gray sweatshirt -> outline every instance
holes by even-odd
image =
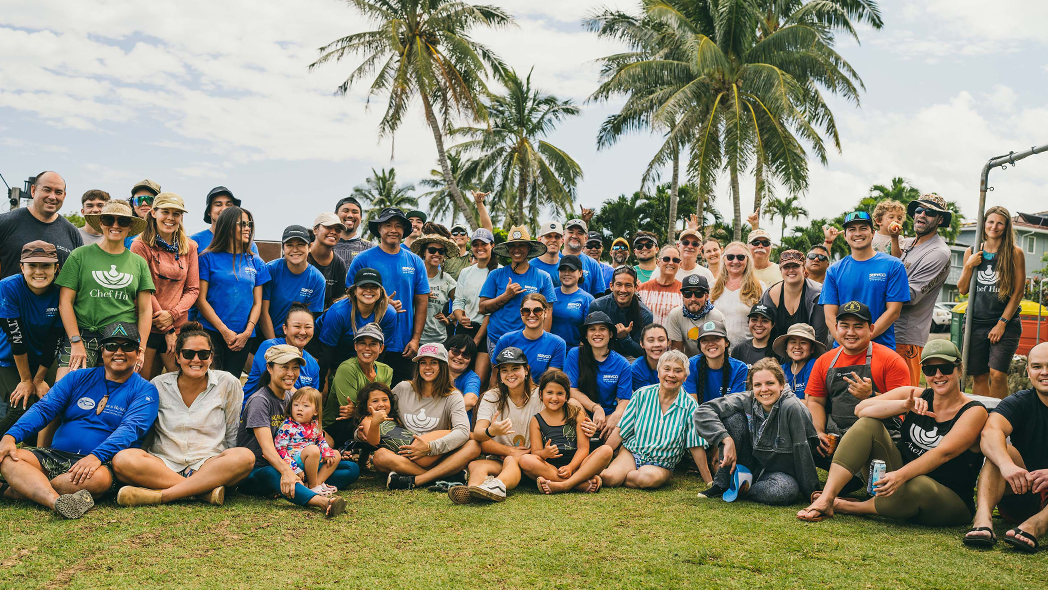
[[[456,392],[444,397],[422,397],[415,392],[410,381],[403,381],[391,390],[397,400],[400,416],[407,429],[417,434],[423,434],[437,430],[452,430],[449,434],[430,442],[431,454],[436,455],[446,454],[459,448],[469,440],[469,424],[462,395]]]

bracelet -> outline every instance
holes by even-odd
[[[1001,322],[1003,322],[1007,324],[1010,320],[1002,316],[1001,316],[998,321]]]
[[[485,428],[485,435],[489,437],[489,438],[493,438],[489,431],[490,424],[489,426]]]
[[[255,321],[250,320],[249,319],[248,324],[254,325],[258,325],[257,324]]]

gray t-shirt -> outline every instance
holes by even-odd
[[[682,342],[685,354],[690,357],[699,354],[698,340],[699,328],[705,321],[724,321],[724,314],[719,310],[715,308],[703,316],[701,320],[696,321],[684,316],[682,307],[675,307],[668,315],[664,323],[670,341]]]
[[[85,232],[85,228],[78,228],[77,230],[80,235],[84,245],[88,245],[97,243],[101,242],[102,238],[102,234],[91,234],[86,231]]]
[[[498,407],[499,391],[491,390],[485,393],[478,407],[477,420],[487,420],[489,423],[509,419],[512,425],[513,433],[494,437],[492,440],[497,443],[509,446],[530,448],[530,422],[532,417],[544,408],[539,391],[535,387],[524,406],[518,406],[508,399],[505,409],[499,414]],[[498,414],[498,420],[493,419]]]
[[[249,397],[241,413],[241,417],[237,435],[237,446],[246,448],[252,451],[256,457],[255,467],[262,467],[270,464],[263,456],[262,451],[253,431],[254,428],[269,427],[274,437],[284,420],[290,396],[283,400],[276,397],[268,386],[257,391]]]
[[[469,423],[462,395],[456,391],[445,397],[422,397],[415,392],[410,381],[403,381],[391,390],[396,399],[401,418],[407,429],[417,434],[423,434],[438,430],[452,430],[449,434],[430,442],[432,454],[437,455],[445,454],[459,448],[469,440]]]
[[[451,293],[457,286],[456,280],[448,272],[438,271],[437,275],[428,279],[430,288],[426,318],[420,342],[424,344],[437,342],[442,343],[447,339],[447,326],[434,317],[442,312],[450,318],[450,313],[446,309]]]
[[[895,323],[895,338],[897,344],[924,346],[928,339],[935,303],[938,299],[941,288],[948,276],[950,268],[950,249],[943,238],[937,234],[933,238],[913,247],[916,238],[910,238],[900,241],[902,252],[901,260],[906,268],[911,300],[904,304],[899,318]]]
[[[60,264],[63,264],[73,249],[83,245],[83,241],[77,227],[60,215],[55,221],[48,223],[40,222],[27,208],[23,207],[0,215],[0,279],[20,273],[19,261],[22,247],[29,242],[36,240],[43,240],[56,246]]]

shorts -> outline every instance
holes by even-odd
[[[920,346],[903,344],[896,344],[896,351],[903,359],[909,369],[910,379],[910,385],[914,387],[918,387],[920,383],[921,371],[921,355],[924,348]]]
[[[79,330],[86,353],[86,360],[84,368],[93,368],[101,365],[101,356],[100,352],[101,340],[101,333],[88,330],[81,327]],[[67,335],[62,338],[59,350],[58,367],[65,368],[69,367],[71,355],[71,344]]]
[[[493,340],[490,336],[487,339],[487,352],[490,357],[494,358],[494,351],[497,345],[497,340]]]
[[[559,469],[560,468],[568,465],[575,457],[576,449],[570,449],[572,450],[561,451],[561,457],[546,459],[547,463]]]
[[[52,480],[70,471],[74,464],[86,456],[79,454],[49,448],[33,447],[23,447],[23,449],[32,453],[40,464],[48,480]],[[105,462],[101,465],[109,471],[112,483],[106,495],[113,493],[120,487],[110,462]]]
[[[147,348],[156,350],[158,354],[163,354],[167,352],[168,348],[165,334],[151,332],[148,337],[147,342]]]
[[[644,466],[653,466],[668,470],[669,471],[673,471],[676,466],[675,464],[671,465],[666,463],[649,458],[634,452],[625,447],[622,447],[628,452],[630,452],[634,459],[637,469],[639,469]]]
[[[1009,370],[1013,356],[1018,347],[1022,329],[1021,323],[1018,319],[1008,322],[1005,332],[995,345],[988,340],[988,334],[995,325],[983,326],[973,326],[971,339],[969,343],[968,374],[974,376],[982,375],[988,373],[990,369],[1005,373]]]
[[[1048,507],[1048,490],[1037,493],[1032,492],[1020,495],[1005,495],[998,504],[998,511],[1002,518],[1013,524],[1020,524]]]

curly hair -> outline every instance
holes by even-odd
[[[886,213],[892,212],[896,212],[905,219],[905,208],[901,202],[894,200],[885,200],[878,202],[873,212],[873,219],[879,228],[881,224],[881,220]]]
[[[390,410],[387,415],[399,426],[403,428],[404,426],[400,416],[398,403],[396,398],[389,387],[383,383],[375,381],[367,384],[360,389],[357,394],[357,398],[354,402],[354,414],[358,421],[369,416],[367,402],[372,392],[379,391],[386,395],[390,404]]]

